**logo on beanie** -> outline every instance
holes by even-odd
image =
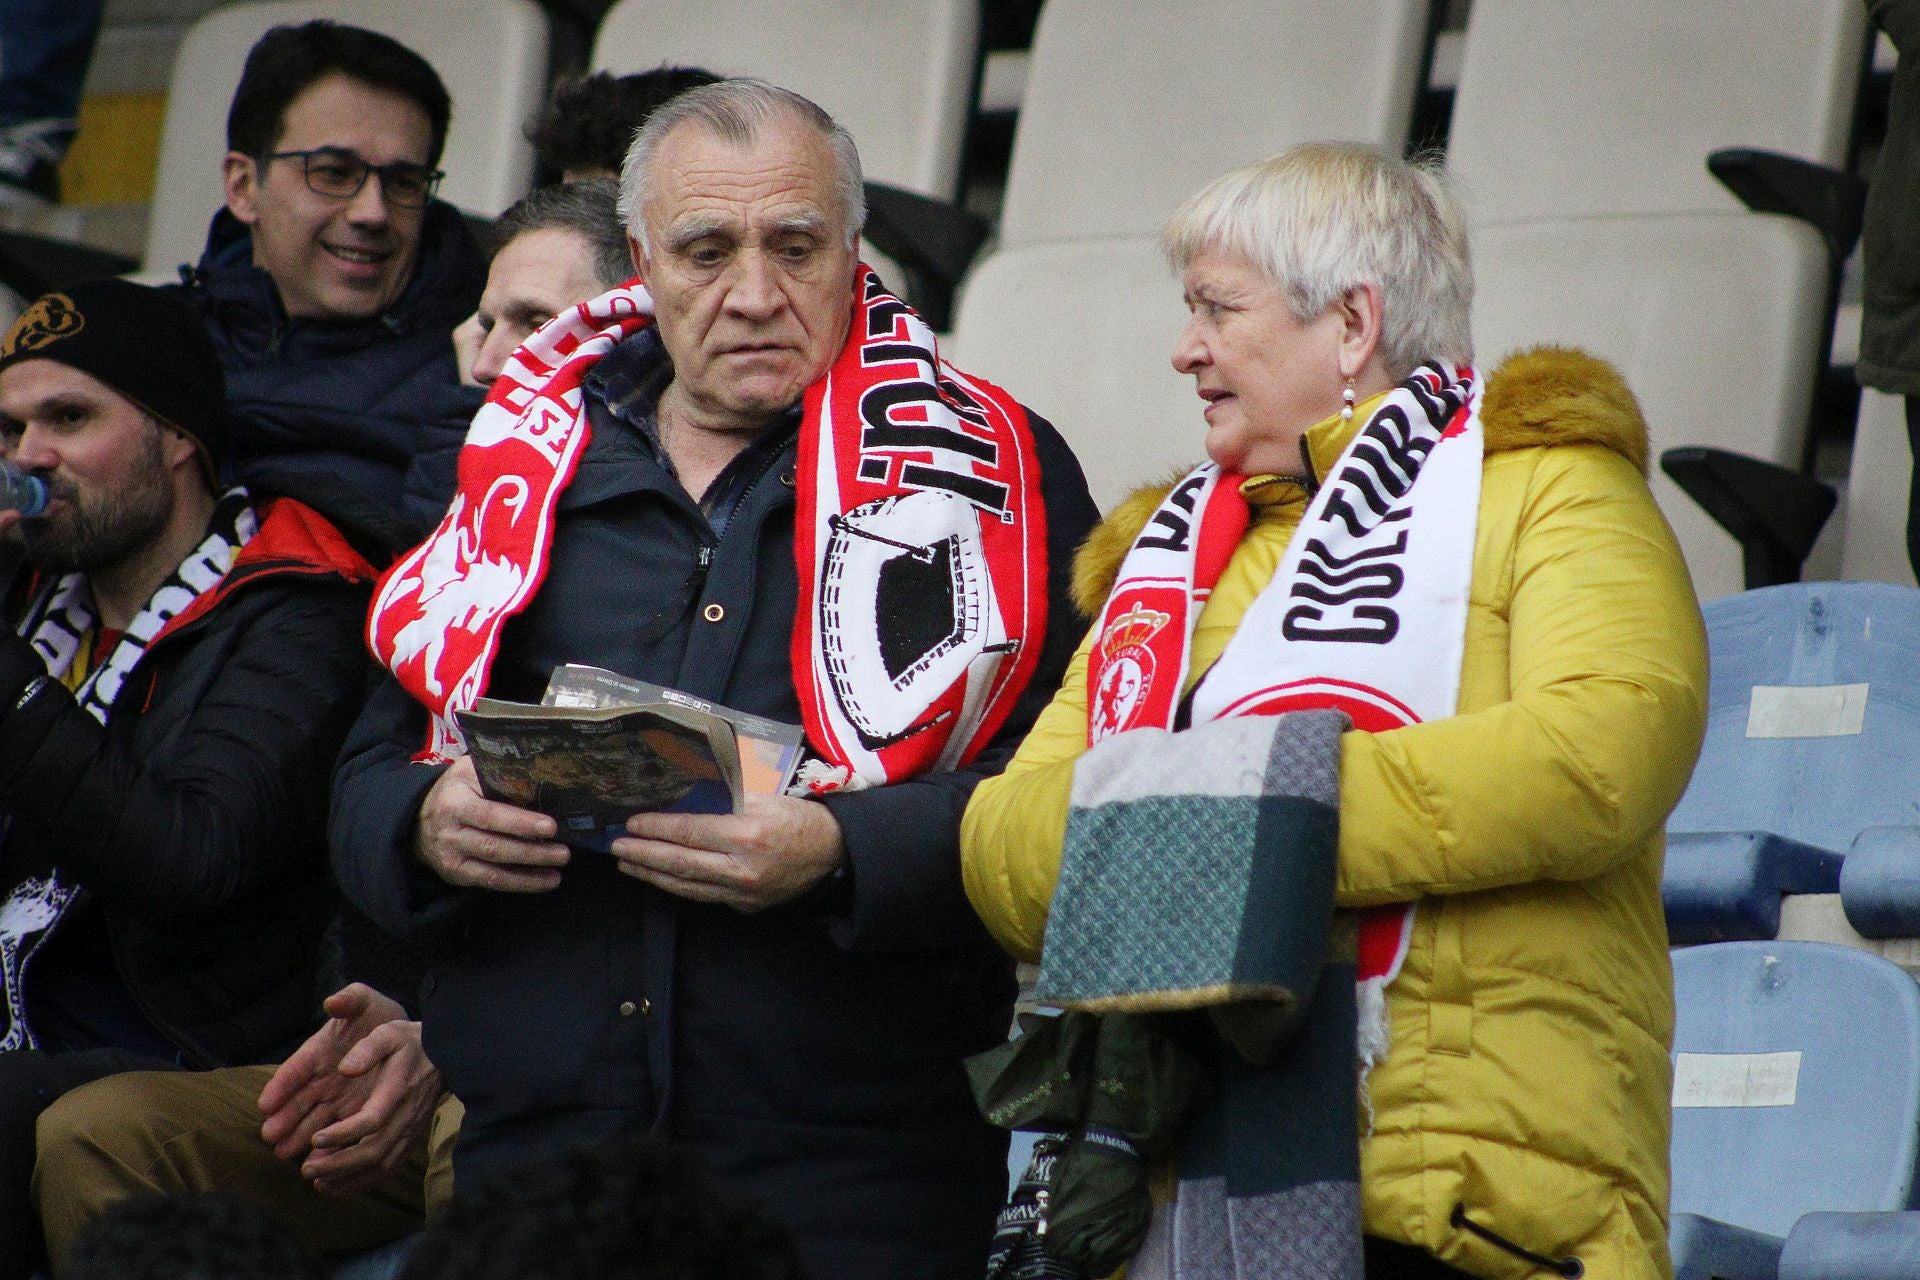
[[[0,342],[0,358],[10,357],[20,352],[31,352],[78,333],[86,322],[69,296],[51,292],[35,301],[18,319]]]

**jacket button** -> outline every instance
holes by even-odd
[[[796,478],[794,469],[789,468],[783,472],[779,478],[782,485],[789,488],[794,488]]]
[[[651,1002],[649,998],[643,997],[639,1003],[642,1016],[650,1015],[651,1007]]]
[[[623,1017],[631,1017],[636,1013],[637,1007],[633,1001],[623,1001],[618,1007],[619,1014]]]
[[[708,623],[719,623],[725,617],[725,608],[718,603],[710,603],[702,610],[702,615]]]

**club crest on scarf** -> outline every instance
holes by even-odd
[[[1236,491],[1242,477],[1224,472],[1208,462],[1177,483],[1135,540],[1100,618],[1098,639],[1088,657],[1088,745],[1136,726],[1169,727],[1189,669],[1192,625],[1248,524],[1248,508]],[[1225,491],[1231,494],[1226,500],[1213,500]]]
[[[1168,613],[1144,607],[1137,602],[1106,624],[1097,642],[1102,675],[1093,694],[1092,737],[1097,740],[1132,728],[1146,699],[1154,692],[1157,663],[1150,642],[1172,619]]]
[[[861,266],[847,344],[803,400],[796,470],[796,558],[806,625],[794,627],[793,672],[809,743],[819,758],[803,775],[814,790],[885,781],[970,760],[1005,720],[1037,662],[1046,609],[1045,521],[1031,436],[1024,412],[1006,393],[941,361],[929,328]],[[556,505],[591,437],[580,384],[595,361],[651,319],[651,299],[634,281],[557,316],[529,338],[491,389],[460,456],[458,494],[435,534],[391,569],[377,593],[367,632],[371,648],[433,716],[424,759],[450,759],[464,749],[451,715],[482,694],[504,622],[532,599],[548,564]]]

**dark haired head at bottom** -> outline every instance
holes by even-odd
[[[214,1192],[170,1196],[144,1195],[121,1200],[92,1223],[74,1243],[68,1262],[61,1270],[62,1280],[324,1280],[326,1273],[319,1263],[282,1233],[260,1208],[233,1197]]]
[[[431,1223],[409,1263],[402,1280],[804,1280],[796,1252],[786,1229],[754,1204],[721,1187],[696,1161],[643,1132],[602,1147],[573,1151],[460,1191]]]

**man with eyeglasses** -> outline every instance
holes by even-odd
[[[270,30],[251,50],[229,111],[224,207],[214,218],[205,254],[184,285],[219,349],[229,382],[234,446],[229,477],[259,491],[291,494],[320,510],[377,563],[417,541],[438,521],[451,492],[453,459],[481,396],[459,382],[450,333],[477,303],[487,269],[457,210],[433,199],[450,111],[447,91],[425,59],[384,35],[326,20]]]

